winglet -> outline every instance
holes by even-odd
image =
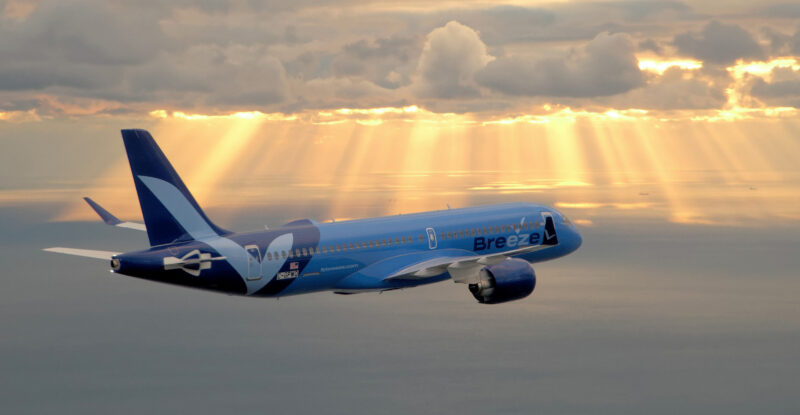
[[[85,196],[84,199],[101,218],[106,224],[114,226],[118,225],[122,223],[122,221],[109,212],[90,198]]]
[[[119,219],[90,198],[85,196],[84,199],[100,217],[104,223],[113,226],[132,229],[142,231],[146,231],[145,225],[141,223],[123,221]]]

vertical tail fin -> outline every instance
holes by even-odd
[[[123,129],[122,135],[151,246],[160,245],[180,240],[200,239],[230,233],[218,227],[209,220],[148,131],[137,129]]]

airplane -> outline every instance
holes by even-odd
[[[527,203],[509,203],[381,217],[321,223],[308,219],[295,220],[277,228],[239,233],[220,228],[207,217],[148,131],[140,129],[125,129],[121,132],[145,223],[123,222],[89,198],[84,198],[107,225],[147,231],[150,248],[126,253],[58,247],[48,248],[44,251],[110,260],[111,272],[148,280],[249,297],[280,297],[323,291],[345,294],[403,289],[448,280],[464,284],[480,304],[496,304],[524,298],[533,292],[537,280],[531,264],[564,256],[578,249],[583,241],[573,222],[554,208]]]

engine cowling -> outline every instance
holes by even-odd
[[[480,282],[473,284],[469,284],[469,290],[480,303],[487,304],[495,304],[525,298],[533,292],[536,282],[535,273],[530,263],[521,259],[509,258],[499,263],[485,267],[480,272]]]

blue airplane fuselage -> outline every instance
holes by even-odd
[[[545,238],[544,215],[552,215],[559,244],[548,249],[508,256],[535,263],[563,256],[575,251],[583,241],[572,223],[556,210],[548,207],[525,203],[512,203],[327,223],[318,223],[308,220],[296,221],[271,230],[223,235],[206,240],[189,240],[116,256],[115,272],[156,281],[241,295],[268,297],[294,295],[319,291],[334,291],[344,293],[391,290],[438,282],[449,278],[448,271],[418,279],[387,279],[362,273],[373,265],[386,263],[390,268],[392,259],[413,256],[416,261],[448,255],[461,256],[498,254],[541,244]],[[212,254],[204,270],[197,264],[166,269],[164,258],[171,257],[180,260],[188,255],[189,262],[201,254]]]

